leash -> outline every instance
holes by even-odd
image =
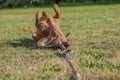
[[[72,63],[69,58],[69,55],[74,52],[70,49],[68,50],[66,50],[63,54],[60,49],[57,49],[56,54],[57,52],[57,56],[62,57],[63,57],[67,60],[66,61],[69,65],[76,79],[77,78],[80,80],[80,75],[75,69]]]

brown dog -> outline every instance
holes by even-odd
[[[54,14],[56,15],[52,17],[48,17],[48,15],[44,12],[40,13],[39,10],[36,14],[36,29],[37,29],[35,33],[34,30],[28,27],[23,30],[26,32],[31,32],[32,34],[33,40],[34,38],[37,42],[37,46],[43,47],[44,46],[48,46],[50,45],[56,48],[63,49],[65,49],[70,45],[67,39],[62,32],[60,28],[60,11],[59,7],[55,4],[54,6],[54,10],[56,14]]]

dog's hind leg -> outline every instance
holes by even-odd
[[[38,10],[36,13],[36,26],[38,26],[40,22],[40,19],[42,15]]]
[[[59,20],[60,16],[60,10],[58,6],[56,5],[58,4],[54,4],[54,10],[56,14],[55,14],[54,18],[58,18]]]

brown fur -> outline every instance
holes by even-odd
[[[69,45],[69,43],[67,39],[62,32],[60,28],[60,11],[59,7],[55,4],[54,6],[54,10],[56,14],[54,15],[56,16],[50,17],[46,14],[48,13],[42,12],[41,14],[38,10],[38,12],[36,12],[36,24],[35,22],[36,26],[36,32],[34,32],[34,30],[28,27],[26,28],[24,28],[25,33],[26,32],[31,32],[32,34],[33,40],[34,38],[37,42],[37,46],[48,46],[50,45],[54,47],[62,49],[66,49]]]

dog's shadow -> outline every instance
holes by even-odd
[[[6,43],[13,46],[14,47],[23,47],[32,49],[36,49],[37,48],[36,43],[37,42],[31,39],[25,38],[23,39],[15,39],[7,41]]]
[[[37,48],[44,49],[54,49],[52,50],[56,49],[52,47],[39,47],[35,44],[38,42],[32,39],[26,38],[22,38],[24,39],[16,39],[10,40],[5,42],[5,44],[10,45],[14,47],[22,47],[32,49],[39,49]]]

